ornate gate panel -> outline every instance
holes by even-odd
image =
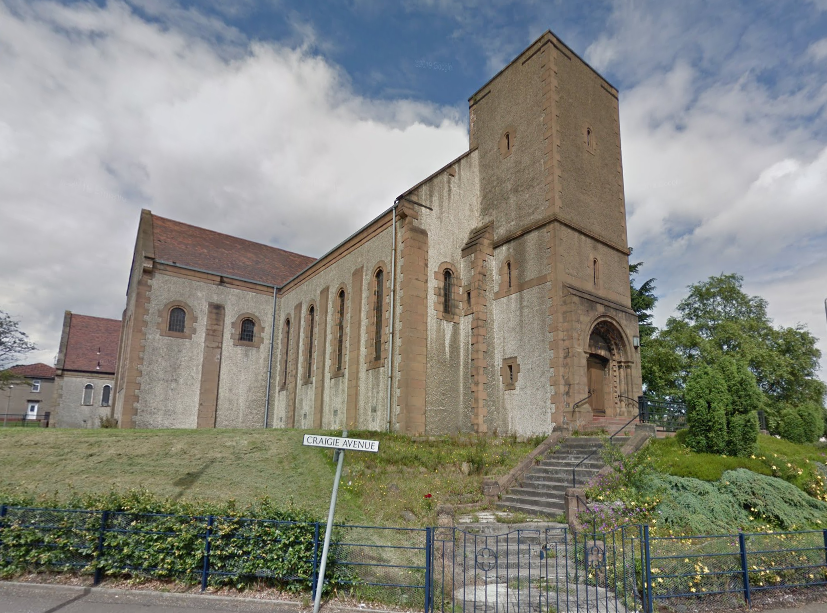
[[[634,526],[606,534],[577,534],[564,527],[522,528],[496,533],[450,528],[436,528],[432,553],[432,606],[434,611],[457,613],[624,613],[642,610],[640,591],[641,562],[640,529]]]

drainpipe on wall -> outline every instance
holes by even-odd
[[[387,420],[387,431],[391,433],[392,405],[392,387],[393,367],[394,361],[393,357],[394,339],[394,320],[395,318],[394,309],[396,281],[395,266],[396,254],[396,211],[398,200],[397,198],[392,208],[392,247],[391,270],[391,280],[392,284],[390,297],[389,314],[389,339],[388,362]]]
[[[271,381],[272,369],[272,362],[274,346],[274,334],[276,318],[276,303],[277,287],[273,286],[273,305],[271,327],[271,333],[268,364],[268,371],[266,389],[264,424],[265,430],[268,426],[270,402]]]

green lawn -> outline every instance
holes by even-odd
[[[302,430],[89,430],[0,428],[0,498],[14,494],[66,499],[74,493],[102,493],[143,488],[158,496],[186,501],[202,500],[220,503],[234,498],[240,507],[266,495],[280,506],[293,505],[325,518],[335,469],[330,450],[302,447]],[[350,452],[346,456],[336,521],[382,525],[433,525],[437,505],[441,503],[459,504],[480,501],[482,477],[505,474],[540,441],[518,443],[511,438],[486,441],[447,439],[437,442],[416,442],[407,437],[371,432],[351,432],[351,436],[380,440],[379,454]]]
[[[758,435],[758,449],[752,457],[740,458],[693,452],[683,445],[684,434],[680,432],[675,437],[651,441],[645,451],[653,461],[656,470],[679,477],[691,477],[711,482],[719,480],[724,471],[740,468],[744,468],[763,475],[779,477],[793,484],[812,495],[827,500],[823,477],[815,466],[814,462],[827,463],[827,448],[810,444],[796,444],[770,436]]]

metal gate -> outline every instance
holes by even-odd
[[[529,529],[521,528],[498,534],[468,531],[456,527],[435,529],[432,548],[431,603],[433,611],[457,613],[591,613],[643,611],[642,586],[644,551],[641,526],[627,526],[610,533],[576,533],[564,527]]]

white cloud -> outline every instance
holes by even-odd
[[[268,44],[241,45],[238,33],[192,11],[163,11],[164,4],[145,2],[142,10],[153,11],[159,22],[146,22],[123,3],[62,5],[40,2],[0,5],[0,160],[0,205],[2,209],[0,228],[0,308],[15,314],[42,350],[31,358],[49,362],[55,356],[63,310],[120,318],[140,207],[165,216],[312,255],[322,253],[392,203],[394,197],[468,147],[464,123],[453,110],[405,100],[379,102],[355,95],[341,70],[305,49]]]
[[[688,46],[687,39],[706,18],[688,19],[685,6],[675,10],[645,3],[618,2],[612,26],[589,49],[590,58],[607,70],[617,70],[634,84],[621,89],[621,122],[630,245],[635,246],[635,259],[647,262],[642,274],[656,277],[661,300],[656,315],[662,325],[690,284],[722,272],[737,272],[745,276],[745,290],[769,299],[771,314],[779,325],[807,324],[820,341],[823,378],[827,371],[827,335],[822,302],[827,295],[827,219],[824,195],[827,191],[827,124],[824,113],[827,95],[818,67],[808,65],[781,45],[767,72],[755,69],[753,40],[746,34],[729,49],[718,67],[710,64],[711,50],[721,47],[727,31],[735,41],[737,32],[762,31],[762,24],[747,22],[735,30],[724,12],[718,25],[710,24],[708,35],[698,40],[699,49]],[[650,30],[652,18],[663,28]]]
[[[815,59],[819,61],[827,58],[827,38],[824,38],[811,44],[808,48],[808,54]]]

